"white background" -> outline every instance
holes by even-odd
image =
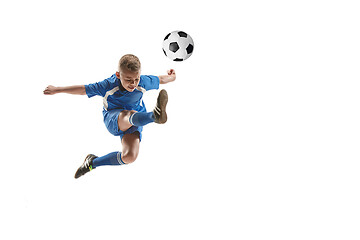
[[[1,37],[0,42],[1,118],[0,203],[0,239],[266,239],[360,239],[359,176],[360,116],[359,112],[360,10],[355,1],[189,1],[5,1],[0,2]],[[102,121],[102,98],[61,94],[46,97],[41,93],[47,85],[63,86],[100,81],[114,74],[119,57],[132,52],[142,60],[142,74],[163,75],[170,67],[177,71],[177,82],[161,86],[169,92],[168,122],[164,125],[151,124],[145,127],[139,156],[134,164],[118,167],[101,167],[77,180],[72,177],[87,153],[102,155],[121,149],[120,140],[108,133]],[[168,60],[161,51],[162,41],[166,34],[175,30],[183,30],[191,35],[195,43],[194,53],[187,61],[179,63]],[[158,91],[149,91],[144,98],[149,111],[154,106]]]

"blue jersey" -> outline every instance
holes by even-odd
[[[125,90],[121,85],[120,78],[119,80],[114,73],[112,76],[102,81],[93,84],[85,85],[86,94],[89,98],[98,95],[103,97],[103,104],[104,112],[109,111],[114,109],[135,110],[139,112],[145,112],[146,110],[144,103],[142,99],[143,93],[148,90],[155,89],[159,89],[159,77],[150,75],[141,75],[139,83],[137,88],[132,92]]]

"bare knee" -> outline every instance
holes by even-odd
[[[138,153],[139,152],[131,151],[126,151],[128,152],[123,152],[122,154],[122,158],[123,162],[127,164],[132,163],[137,159]]]
[[[129,121],[130,116],[137,111],[133,110],[124,110],[119,114],[118,119],[118,127],[121,131],[125,131],[131,127],[132,126]]]
[[[120,118],[128,118],[134,113],[138,111],[133,110],[124,110],[120,112],[119,117]]]

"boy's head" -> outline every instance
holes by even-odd
[[[126,54],[119,60],[118,69],[119,73],[121,71],[128,71],[135,72],[139,72],[141,68],[141,64],[139,58],[134,55],[130,54]]]
[[[120,79],[122,85],[125,89],[126,90],[131,92],[135,90],[135,89],[138,85],[140,78],[141,68],[141,64],[138,58],[134,55],[130,54],[125,54],[119,61],[118,68],[118,72],[116,72],[116,76]]]

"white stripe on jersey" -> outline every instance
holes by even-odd
[[[107,100],[108,96],[112,95],[117,91],[119,90],[119,86],[118,86],[114,88],[106,92],[106,93],[103,99],[103,104],[106,111],[108,107],[108,102]]]
[[[144,87],[137,86],[136,89],[144,93],[146,92],[146,89],[142,88]]]

